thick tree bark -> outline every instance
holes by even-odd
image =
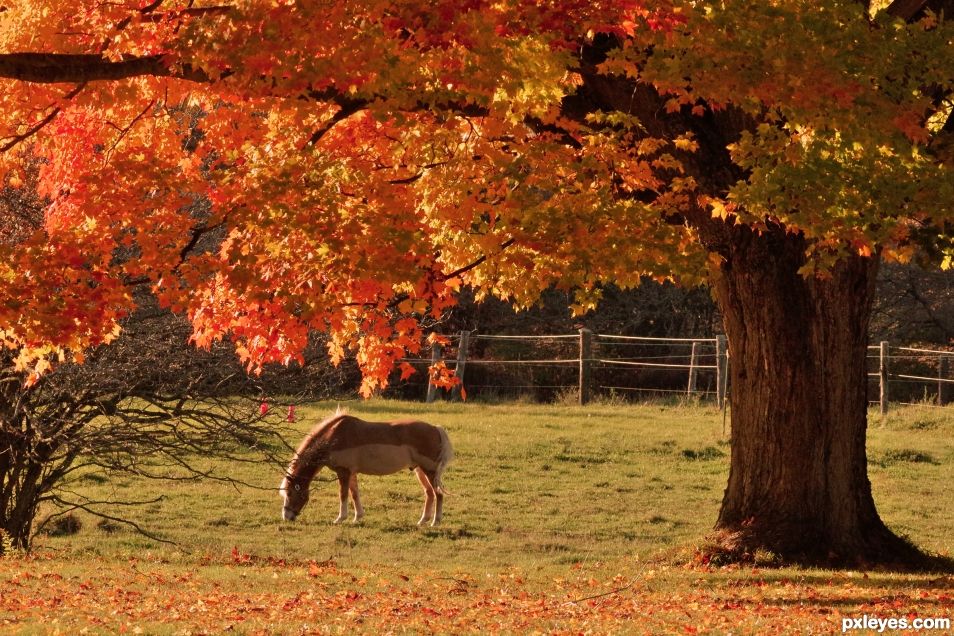
[[[0,432],[0,556],[9,548],[25,551],[29,549],[32,536],[33,523],[41,494],[38,487],[42,476],[42,464],[28,460],[29,455],[15,437],[8,432]]]
[[[853,256],[843,259],[828,274],[804,276],[798,270],[806,263],[804,239],[779,227],[760,234],[742,226],[733,230],[723,264],[713,276],[714,290],[724,316],[731,361],[732,446],[730,475],[716,527],[721,544],[736,558],[746,558],[763,549],[788,562],[858,565],[877,562],[913,563],[921,554],[886,528],[876,511],[867,474],[866,448],[867,382],[866,372],[867,337],[878,259]]]

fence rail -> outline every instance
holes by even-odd
[[[597,338],[609,340],[619,340],[640,341],[653,342],[676,343],[685,343],[690,344],[698,342],[712,341],[716,340],[712,338],[707,339],[693,338],[670,338],[652,337],[630,336],[600,334],[596,334]]]
[[[877,355],[868,355],[869,361],[877,361],[877,372],[868,372],[868,378],[878,378],[879,398],[877,402],[883,415],[888,412],[890,402],[895,395],[898,382],[913,383],[922,386],[924,394],[920,404],[928,404],[932,401],[938,406],[945,406],[951,402],[954,394],[954,365],[950,364],[954,356],[954,351],[909,347],[892,347],[888,341],[882,341],[877,345],[868,346],[869,352],[876,351]],[[933,368],[935,375],[925,374]],[[907,391],[908,399],[912,399],[911,392]],[[929,388],[937,390],[933,393],[929,393]],[[895,370],[899,365],[903,368]]]
[[[635,392],[685,395],[713,399],[723,409],[729,393],[729,363],[726,338],[668,338],[599,334],[582,328],[577,334],[512,335],[482,334],[465,331],[446,336],[451,355],[445,357],[444,347],[434,344],[430,358],[406,358],[405,363],[427,365],[442,361],[456,371],[463,387],[472,395],[484,390],[530,389],[544,396],[554,396],[556,391],[576,391],[580,404],[587,404],[597,392]],[[954,351],[891,345],[885,341],[869,347],[869,376],[874,382],[869,388],[875,391],[873,403],[879,405],[882,413],[887,413],[890,402],[946,405],[954,401]],[[439,390],[425,380],[422,387],[428,402],[438,400]],[[450,396],[460,398],[458,387]]]
[[[603,364],[614,364],[618,365],[631,366],[655,368],[684,369],[718,369],[718,365],[695,365],[694,367],[690,365],[641,362],[637,361],[602,359],[597,359],[593,361]]]
[[[527,388],[553,390],[577,390],[579,404],[588,403],[596,391],[647,391],[705,397],[713,396],[720,407],[725,405],[728,386],[728,359],[725,337],[705,338],[667,338],[596,334],[586,328],[574,334],[518,335],[481,334],[464,331],[449,340],[458,342],[456,356],[446,356],[442,346],[434,345],[430,360],[409,357],[405,362],[418,364],[442,361],[455,371],[466,391],[472,394],[474,389]],[[467,376],[467,367],[476,367],[472,374],[487,373],[494,365],[532,370],[536,367],[563,369],[563,376],[556,381],[551,373],[537,382],[517,381],[510,383],[493,382],[475,383]],[[664,386],[644,387],[628,385],[625,380],[640,372],[647,373],[659,372],[667,374]],[[535,345],[530,357],[515,355],[513,349],[523,342]],[[425,398],[427,402],[434,402],[440,396],[435,387],[427,384]],[[684,374],[684,388],[675,389],[669,373]],[[666,348],[641,355],[632,347]],[[703,387],[699,381],[700,374],[707,374],[710,383]],[[677,353],[667,349],[684,346],[685,353]],[[548,348],[552,357],[543,357],[540,348]],[[471,351],[474,346],[483,350],[483,354]],[[571,364],[574,368],[572,376],[568,375]],[[489,356],[486,347],[495,348]],[[459,389],[451,397],[459,396]],[[546,375],[545,369],[537,375]]]

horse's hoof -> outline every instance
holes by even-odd
[[[342,521],[340,518],[333,521],[333,525],[340,525]]]

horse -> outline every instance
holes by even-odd
[[[444,493],[442,475],[455,453],[445,429],[420,421],[368,422],[339,411],[318,424],[304,439],[295,452],[279,488],[283,501],[282,516],[285,521],[294,521],[308,500],[310,483],[321,469],[327,465],[338,476],[340,501],[339,514],[333,523],[340,524],[348,515],[348,497],[349,491],[355,507],[353,522],[358,522],[364,514],[359,495],[357,477],[359,473],[375,475],[392,474],[406,468],[415,472],[424,490],[425,500],[423,512],[418,524],[438,525],[441,521]]]

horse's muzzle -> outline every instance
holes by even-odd
[[[295,512],[288,508],[282,508],[282,516],[283,520],[289,522],[294,521],[297,515]]]

